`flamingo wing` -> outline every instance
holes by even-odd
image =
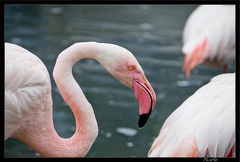
[[[167,119],[163,125],[158,136],[153,143],[149,151],[148,156],[151,157],[157,156],[164,157],[176,157],[180,156],[185,157],[202,157],[206,156],[217,157],[225,157],[231,154],[234,155],[235,139],[235,74],[223,74],[213,78],[210,82],[199,89],[176,109]]]
[[[208,63],[214,66],[221,66],[228,65],[235,61],[235,5],[201,5],[195,9],[186,22],[183,32],[183,44],[182,51],[185,55],[183,68],[188,78],[190,75],[190,71],[198,65],[204,62]]]
[[[9,43],[5,43],[5,106],[4,104],[5,110],[5,139],[10,137],[17,133],[20,128],[21,130],[30,116],[34,117],[34,112],[38,111],[36,105],[40,104],[41,98],[45,94],[50,92],[50,89],[48,81],[50,81],[46,68],[41,61],[41,60],[22,47]]]

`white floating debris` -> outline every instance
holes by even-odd
[[[50,10],[51,14],[58,14],[62,13],[63,9],[62,8],[58,8],[56,7],[54,8],[53,8]]]
[[[126,145],[129,147],[133,147],[135,145],[131,142],[127,142]]]
[[[148,23],[142,23],[144,24],[140,24],[140,28],[144,30],[149,30],[153,29],[153,25]]]
[[[76,131],[76,127],[74,126],[75,127],[71,127],[71,131],[74,132]]]
[[[124,127],[120,127],[116,129],[116,132],[127,136],[132,136],[136,135],[138,131],[136,129]]]
[[[187,81],[188,80],[184,80],[180,81],[177,81],[176,84],[178,87],[182,87],[197,86],[201,86],[202,85],[202,81],[193,80]]]
[[[109,132],[104,135],[109,138],[112,137],[112,134]]]

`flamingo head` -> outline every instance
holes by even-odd
[[[117,46],[118,48],[111,52],[113,54],[109,56],[107,60],[105,56],[105,61],[108,61],[107,66],[105,66],[106,70],[121,82],[128,87],[132,89],[139,104],[139,112],[140,116],[138,124],[139,128],[142,128],[146,123],[155,105],[156,101],[156,95],[152,87],[148,81],[140,65],[136,59],[133,54],[124,48]]]

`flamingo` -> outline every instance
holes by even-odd
[[[180,105],[165,121],[157,137],[154,141],[148,153],[148,157],[230,157],[235,156],[235,73],[226,73],[224,74],[220,74],[212,78],[209,83],[200,88],[191,96]]]
[[[51,87],[49,74],[44,64],[38,57],[27,50],[15,44],[5,43],[5,140],[9,138],[14,138],[23,142],[44,157],[84,157],[90,149],[98,134],[98,127],[92,106],[88,101],[80,87],[74,78],[72,72],[73,65],[78,61],[85,58],[96,60],[104,66],[106,70],[126,86],[132,89],[139,104],[139,110],[140,116],[138,124],[139,128],[143,127],[147,121],[150,114],[155,105],[156,100],[156,96],[154,91],[147,79],[140,65],[132,53],[123,47],[113,44],[93,42],[80,42],[72,45],[60,53],[57,59],[53,72],[53,76],[57,86],[63,98],[70,107],[74,115],[76,123],[76,130],[73,136],[69,138],[63,138],[58,135],[54,127],[53,118],[53,103],[51,93]]]
[[[235,62],[235,5],[200,5],[194,10],[187,20],[184,27],[183,32],[183,42],[182,51],[184,55],[184,59],[183,68],[186,77],[189,78],[192,69],[193,69],[198,65],[204,63],[214,67],[223,67],[223,73],[227,73],[228,66]]]

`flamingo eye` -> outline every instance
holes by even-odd
[[[134,68],[133,66],[129,66],[129,70],[131,71],[135,69]]]

